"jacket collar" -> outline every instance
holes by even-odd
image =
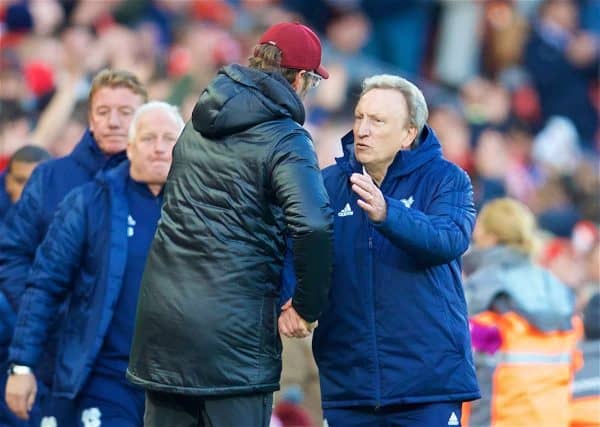
[[[99,173],[96,178],[99,181],[106,184],[116,192],[121,193],[125,192],[126,183],[129,176],[130,163],[129,160],[125,160],[117,166],[113,168]]]
[[[70,155],[73,159],[92,175],[95,175],[99,170],[103,169],[112,168],[126,159],[126,154],[124,152],[108,157],[104,155],[98,146],[93,135],[89,129],[87,129],[79,142],[73,150]]]

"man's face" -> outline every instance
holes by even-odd
[[[89,126],[99,147],[104,154],[109,155],[113,155],[125,150],[127,146],[127,138],[129,126],[135,110],[143,103],[143,98],[129,89],[124,87],[103,87],[95,92],[91,101],[89,117]]]
[[[553,23],[557,24],[562,28],[568,31],[575,31],[577,28],[579,16],[577,7],[573,1],[567,0],[562,1],[555,1],[548,6],[545,14]]]
[[[127,155],[131,162],[131,175],[135,180],[152,185],[161,185],[165,183],[172,162],[172,151],[180,132],[179,124],[167,112],[160,110],[150,110],[140,116],[137,122],[137,129],[134,140],[127,145]]]
[[[366,166],[387,168],[392,162],[399,150],[409,148],[417,132],[414,127],[408,127],[408,114],[407,105],[403,95],[398,91],[391,89],[372,89],[365,93],[360,99],[355,109],[355,116],[353,130],[355,155],[358,161]]]
[[[23,189],[33,170],[37,166],[38,162],[29,162],[13,161],[6,176],[5,184],[6,190],[12,202],[15,203],[20,199]]]

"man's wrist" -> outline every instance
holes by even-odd
[[[20,365],[12,363],[9,366],[7,373],[9,376],[14,375],[22,375],[33,374],[32,369],[28,366],[24,365]]]

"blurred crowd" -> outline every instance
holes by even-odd
[[[526,204],[534,212],[542,234],[535,258],[576,291],[580,311],[599,283],[598,252],[600,211],[598,157],[600,149],[599,110],[600,3],[596,0],[464,0],[458,1],[402,0],[4,0],[0,6],[0,173],[17,150],[28,143],[43,147],[56,157],[70,153],[87,126],[87,100],[92,76],[104,67],[132,70],[148,88],[149,98],[176,104],[187,121],[200,93],[221,66],[235,62],[244,64],[260,33],[276,22],[300,20],[315,29],[324,39],[323,61],[332,76],[307,99],[307,126],[313,135],[321,167],[332,164],[341,151],[339,140],[351,127],[354,107],[364,77],[379,73],[395,73],[416,82],[424,91],[430,110],[430,124],[440,138],[445,156],[468,172],[473,182],[477,207],[496,197],[510,196]],[[302,399],[301,392],[293,389],[283,396],[291,403]],[[318,375],[307,366],[307,378],[314,382]]]

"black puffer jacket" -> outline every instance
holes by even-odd
[[[223,395],[274,390],[278,388],[281,365],[281,344],[277,329],[278,299],[286,233],[292,236],[298,287],[292,304],[304,319],[312,321],[318,318],[325,304],[330,282],[332,255],[332,215],[310,136],[301,126],[304,121],[304,107],[290,85],[279,76],[234,65],[223,68],[202,95],[174,150],[173,163],[166,186],[161,221],[149,254],[141,286],[136,325],[128,373],[129,380],[150,389],[197,395]]]

